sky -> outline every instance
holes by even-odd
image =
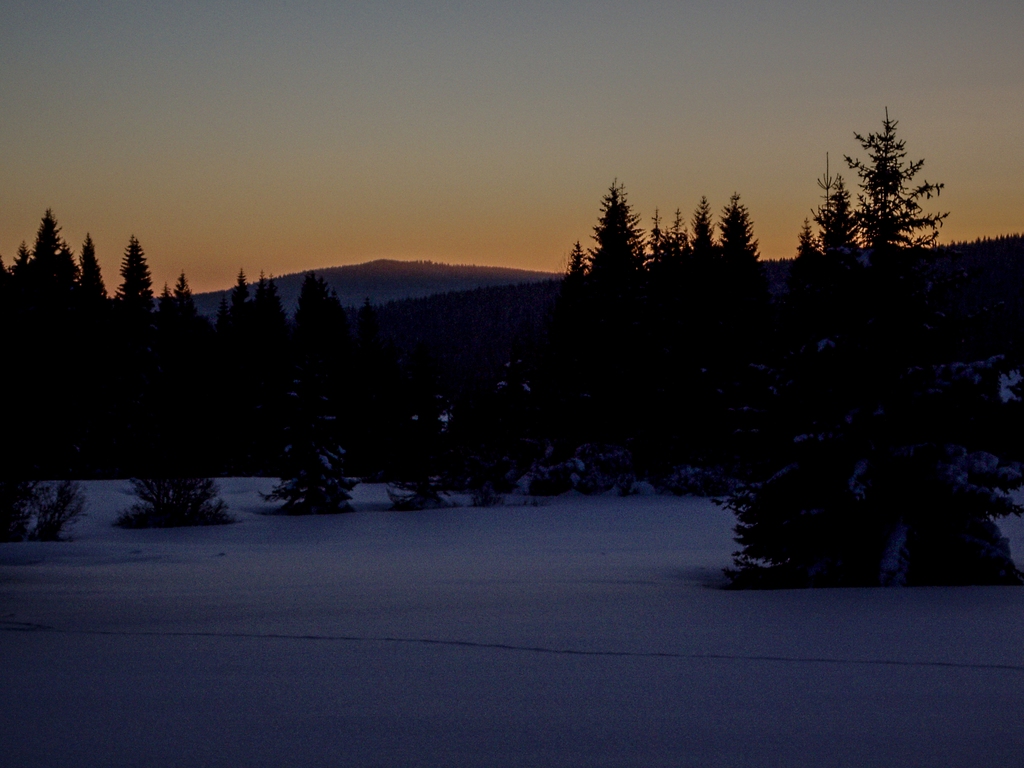
[[[0,0],[0,253],[9,265],[22,239],[31,242],[43,212],[51,207],[75,251],[91,232],[109,289],[116,284],[120,258],[131,234],[142,242],[158,287],[184,270],[197,291],[227,287],[238,272],[279,274],[390,257],[561,271],[574,241],[589,242],[603,193],[617,179],[646,225],[654,211],[691,213],[703,194],[718,211],[735,191],[749,207],[764,258],[793,256],[801,223],[818,201],[815,180],[829,167],[843,171],[842,155],[864,156],[853,134],[878,130],[887,107],[912,159],[926,159],[921,177],[947,185],[928,210],[950,211],[942,242],[1024,232],[1024,16],[1019,0],[840,2],[529,2],[61,2]]]

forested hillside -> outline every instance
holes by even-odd
[[[374,306],[410,298],[419,298],[441,293],[464,291],[479,288],[551,280],[559,276],[551,273],[508,268],[465,265],[453,265],[422,261],[377,260],[361,264],[319,269],[315,271],[335,293],[344,307],[359,307],[367,298]],[[305,273],[293,273],[274,278],[282,304],[289,314],[295,311]],[[199,314],[213,319],[221,301],[229,297],[230,290],[198,294],[194,297]]]
[[[437,361],[444,390],[457,397],[497,380],[501,369],[509,360],[515,346],[521,354],[532,353],[542,342],[560,287],[560,280],[545,281],[438,294],[424,298],[390,302],[378,308],[381,336],[389,339],[401,350],[412,352],[422,343]]]

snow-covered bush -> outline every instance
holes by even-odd
[[[80,484],[69,479],[51,483],[41,483],[36,486],[31,506],[34,524],[30,533],[30,538],[41,541],[58,541],[68,528],[84,510],[85,498]]]
[[[138,501],[122,513],[116,520],[115,525],[128,528],[169,527],[223,524],[233,522],[223,501],[218,498],[219,488],[213,480],[205,478],[169,478],[165,479],[132,479],[131,483]]]
[[[518,482],[519,489],[533,495],[555,495],[571,490],[590,495],[616,490],[623,495],[627,494],[636,480],[631,452],[623,447],[594,444],[584,444],[577,449],[571,458],[563,462],[545,463],[550,460],[536,462]]]
[[[412,511],[443,508],[453,506],[452,502],[445,497],[441,489],[440,477],[432,477],[424,479],[419,482],[395,483],[387,487],[387,493],[392,503],[392,509],[398,511]]]
[[[739,486],[738,481],[728,475],[722,467],[716,466],[703,467],[690,465],[680,465],[672,469],[659,485],[664,491],[679,495],[710,496],[729,494],[735,492]]]
[[[70,480],[49,482],[4,480],[0,482],[0,541],[19,541],[26,538],[43,541],[56,541],[83,511],[85,502],[80,484]]]
[[[495,491],[492,483],[488,481],[484,483],[481,487],[472,491],[472,505],[475,507],[489,507],[501,505],[504,501],[504,497]]]
[[[37,484],[32,481],[9,479],[1,479],[0,484],[0,542],[19,541],[24,538],[31,514],[31,506]]]

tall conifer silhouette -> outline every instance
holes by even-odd
[[[339,442],[339,414],[342,404],[336,396],[341,384],[340,379],[351,375],[345,367],[349,344],[347,320],[337,297],[322,278],[309,272],[303,283],[297,308],[295,336],[297,357],[293,385],[290,393],[286,437],[287,442],[281,462],[281,482],[267,498],[284,501],[282,509],[289,514],[325,514],[349,510],[350,491],[356,482],[344,476],[344,451]]]
[[[147,314],[152,311],[153,298],[152,281],[150,271],[142,248],[137,238],[132,234],[122,260],[120,271],[122,281],[116,292],[115,299],[124,310],[133,314]]]
[[[82,246],[79,259],[78,282],[80,303],[95,306],[104,303],[108,297],[107,292],[101,273],[100,267],[96,257],[95,247],[91,237],[88,232]]]
[[[765,426],[778,432],[766,481],[753,485],[730,502],[739,517],[734,585],[768,587],[933,584],[1020,583],[1021,579],[994,519],[1024,511],[1007,492],[1022,485],[1020,469],[1000,456],[999,426],[1010,407],[1000,395],[1000,377],[1008,366],[999,356],[977,362],[958,358],[961,322],[945,291],[946,279],[933,268],[937,255],[930,247],[944,214],[923,214],[918,203],[942,185],[911,185],[922,163],[903,164],[904,144],[894,136],[896,123],[886,115],[881,134],[857,135],[870,156],[869,162],[848,161],[861,180],[856,218],[865,251],[848,254],[844,247],[819,251],[806,228],[801,238],[800,271],[795,282],[793,345],[777,373],[772,416]]]

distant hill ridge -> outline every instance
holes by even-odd
[[[344,307],[360,306],[367,298],[373,305],[382,305],[388,302],[480,288],[546,281],[561,277],[556,273],[501,267],[444,264],[427,261],[404,261],[382,259],[359,264],[308,270],[274,277],[283,305],[289,314],[294,314],[302,282],[309,270],[322,277],[335,291]],[[222,298],[231,294],[229,290],[209,292],[195,295],[196,304],[201,314],[214,318]],[[251,282],[258,279],[254,276],[248,276]]]

